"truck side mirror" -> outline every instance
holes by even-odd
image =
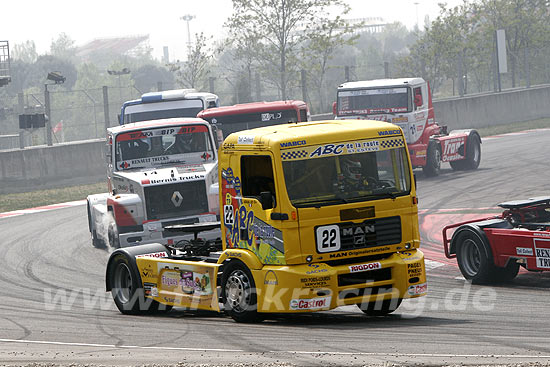
[[[272,209],[275,205],[274,200],[275,202],[274,195],[269,191],[262,191],[260,194],[260,200],[259,200],[263,210]]]
[[[332,108],[333,112],[333,113],[336,117],[337,113],[337,102],[333,102]]]
[[[111,164],[112,162],[112,156],[111,149],[111,145],[107,144],[105,147],[105,156],[107,164]]]

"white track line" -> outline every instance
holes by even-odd
[[[75,201],[63,203],[37,207],[34,208],[24,209],[8,212],[0,213],[0,218],[12,217],[17,216],[36,213],[48,211],[58,209],[76,206],[85,205],[87,200],[78,200],[80,201]]]
[[[389,357],[433,357],[437,358],[446,357],[479,358],[489,358],[538,359],[550,360],[550,355],[545,355],[493,354],[457,354],[417,353],[410,354],[404,353],[361,352],[314,351],[278,351],[274,350],[261,353],[280,354],[324,355],[376,356]],[[204,348],[174,347],[139,346],[131,345],[98,344],[92,343],[77,343],[61,342],[45,341],[10,339],[0,339],[0,343],[12,343],[27,344],[50,345],[74,346],[89,347],[108,348],[131,349],[156,350],[204,351],[236,353],[234,352],[255,353],[252,351],[248,351],[240,349],[226,349]]]

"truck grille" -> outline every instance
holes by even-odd
[[[147,215],[147,220],[158,220],[204,213],[208,212],[208,203],[205,185],[202,180],[164,185],[144,187]]]
[[[401,242],[401,223],[399,215],[393,217],[379,218],[371,220],[367,220],[361,223],[343,223],[339,225],[340,229],[341,251],[375,247],[384,246],[393,244],[397,244]]]

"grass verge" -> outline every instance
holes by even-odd
[[[56,189],[51,189],[22,193],[0,195],[0,213],[3,212],[40,206],[65,202],[85,199],[87,195],[106,192],[106,184],[103,182],[94,184],[67,187]],[[534,120],[512,124],[500,125],[477,129],[481,136],[483,137],[521,131],[540,128],[550,128],[550,118]]]
[[[94,184],[67,187],[52,189],[41,190],[23,193],[8,194],[0,195],[0,213],[4,212],[35,207],[59,203],[85,199],[87,195],[106,192],[106,184],[102,182]]]
[[[481,128],[476,129],[480,134],[483,137],[496,135],[515,132],[543,128],[550,128],[550,118],[543,118],[545,119],[540,119],[503,125],[498,125],[489,127]]]

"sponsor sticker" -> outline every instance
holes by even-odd
[[[168,257],[168,253],[165,251],[162,251],[158,252],[145,254],[137,255],[136,258],[150,257],[155,258],[164,258]]]
[[[249,145],[254,144],[254,140],[255,136],[251,135],[242,135],[238,137],[238,144]]]
[[[409,286],[408,290],[408,294],[412,296],[419,295],[427,293],[427,283],[420,283],[422,284],[413,285]]]
[[[521,248],[517,247],[516,250],[517,255],[526,255],[533,256],[533,249],[531,248]]]
[[[550,240],[534,239],[535,254],[536,258],[536,263],[538,268],[550,268]]]
[[[308,299],[291,299],[289,306],[291,310],[317,310],[326,308],[330,307],[331,299],[331,296],[323,297]]]
[[[371,262],[373,263],[368,263],[356,265],[349,266],[350,273],[369,271],[383,268],[380,262]]]

